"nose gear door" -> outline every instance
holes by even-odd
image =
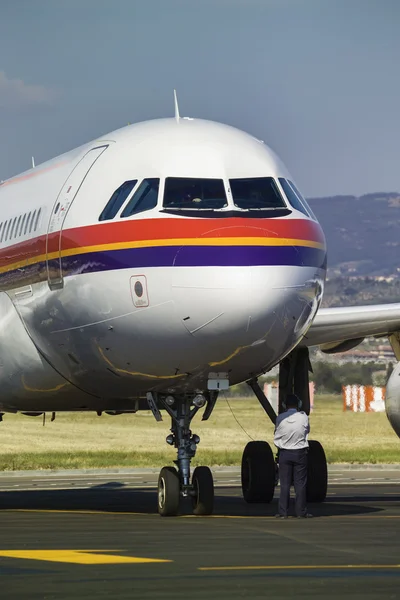
[[[48,227],[46,243],[46,261],[48,282],[50,289],[59,289],[63,287],[63,277],[61,259],[61,243],[63,226],[68,212],[91,168],[108,147],[108,143],[94,148],[88,151],[76,165],[68,177],[61,189],[57,197],[50,216]]]

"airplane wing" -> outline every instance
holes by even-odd
[[[400,331],[400,303],[332,308],[323,308],[319,310],[312,324],[300,345],[305,346],[320,346],[324,352],[333,353],[349,350],[359,344],[365,337],[374,336],[388,336]]]

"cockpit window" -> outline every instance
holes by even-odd
[[[283,178],[279,178],[279,181],[286,196],[288,200],[292,207],[306,215],[316,220],[315,216],[308,205],[306,201],[297,188],[294,183],[290,181]]]
[[[227,206],[227,201],[224,184],[222,179],[179,178],[168,177],[165,181],[165,187],[163,207],[168,209],[188,209],[197,210],[206,209],[208,210],[221,209]]]
[[[159,186],[159,179],[152,178],[150,179],[144,179],[140,184],[121,214],[122,218],[128,217],[138,213],[152,209],[157,206]]]
[[[279,208],[287,208],[273,177],[258,177],[256,178],[250,178],[230,179],[230,186],[233,199],[235,206],[241,209],[250,209],[271,210]]]
[[[123,183],[112,195],[110,199],[99,217],[99,221],[109,220],[114,218],[133,189],[137,183],[137,180],[130,180]]]

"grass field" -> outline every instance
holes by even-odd
[[[175,458],[175,451],[164,442],[169,430],[169,418],[164,417],[164,422],[157,423],[150,412],[141,412],[134,415],[113,416],[73,413],[58,413],[55,422],[46,421],[46,426],[42,427],[42,417],[29,417],[21,415],[5,415],[0,427],[0,470],[152,466],[157,467],[170,463]],[[315,399],[315,409],[310,418],[312,432],[309,439],[318,439],[324,446],[329,462],[374,463],[394,463],[400,461],[400,441],[392,430],[384,413],[343,413],[341,397],[320,396]],[[267,440],[272,443],[273,426],[255,399],[230,399],[229,403],[221,396],[209,421],[202,423],[198,414],[192,422],[192,430],[202,438],[194,464],[225,465],[238,465],[245,445],[250,438]],[[234,418],[232,411],[248,434],[246,435]]]

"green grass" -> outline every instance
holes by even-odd
[[[161,451],[157,452],[133,452],[129,453],[120,451],[78,451],[73,453],[61,452],[43,452],[12,454],[6,454],[0,455],[2,462],[2,470],[51,469],[111,468],[154,467],[160,467],[165,463],[173,464],[174,454]],[[240,464],[241,456],[241,451],[215,451],[205,450],[198,453],[192,462],[193,466],[203,464],[232,466]]]
[[[4,422],[0,424],[0,470],[136,467],[159,467],[174,461],[175,453],[165,442],[165,437],[169,432],[169,420],[166,416],[161,424],[156,422],[148,411],[132,415],[123,415],[115,417],[104,415],[100,418],[92,414],[73,413],[59,414],[53,423],[47,422],[43,428],[41,417],[34,418],[21,415],[5,415]],[[400,442],[387,420],[385,414],[375,413],[368,414],[344,412],[341,398],[337,396],[318,396],[315,402],[315,409],[310,418],[312,431],[310,437],[323,443],[329,463],[395,463],[400,461]],[[197,416],[192,423],[192,430],[202,438],[194,464],[225,465],[239,465],[243,449],[249,438],[273,441],[273,426],[255,399],[230,399],[228,404],[222,396],[209,421],[203,422]],[[234,418],[232,411],[246,432],[238,424]]]

